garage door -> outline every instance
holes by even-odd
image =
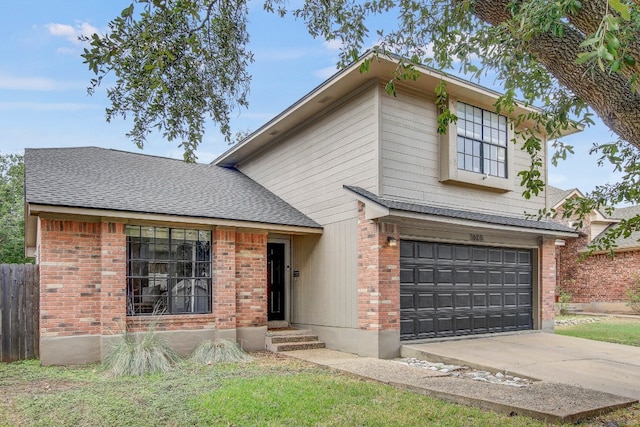
[[[400,275],[401,311],[401,339],[406,340],[532,329],[532,250],[450,244],[402,240],[401,245]]]

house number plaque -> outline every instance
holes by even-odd
[[[484,236],[481,234],[470,234],[470,237],[471,241],[481,242],[484,241]]]

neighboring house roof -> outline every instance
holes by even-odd
[[[370,192],[359,187],[349,186],[344,186],[344,188],[387,209],[415,213],[430,215],[448,218],[461,219],[495,225],[509,226],[546,231],[577,234],[575,230],[562,224],[551,221],[541,221],[474,212],[407,202],[392,200],[380,197]]]
[[[548,194],[548,203],[551,208],[556,208],[564,202],[568,198],[574,195],[581,197],[585,196],[576,188],[565,190],[550,185],[546,185],[546,190]]]
[[[629,206],[631,207],[618,208],[609,216],[599,210],[594,210],[591,222],[592,228],[591,232],[593,232],[593,228],[596,224],[600,225],[599,229],[603,229],[598,234],[592,237],[590,243],[597,243],[597,240],[604,236],[607,231],[622,219],[629,219],[640,214],[640,206]],[[548,202],[551,207],[556,208],[563,203],[566,199],[575,195],[582,197],[585,196],[576,188],[564,190],[551,186],[547,186],[548,196]],[[627,237],[621,236],[614,241],[614,251],[640,249],[640,232],[635,232]],[[586,245],[582,250],[585,251],[588,249]]]
[[[95,147],[74,148],[26,149],[25,154],[25,184],[26,202],[32,205],[44,205],[182,216],[189,217],[223,219],[292,226],[321,228],[318,224],[254,181],[236,170],[212,165],[189,163],[179,160]]]
[[[614,241],[615,246],[615,250],[619,250],[640,249],[640,232],[634,232],[628,237],[621,236]],[[631,207],[617,208],[610,217],[613,219],[619,220],[626,219],[630,219],[640,214],[640,206],[629,206]],[[598,239],[604,235],[608,229],[614,226],[613,224],[610,226],[595,237],[594,241]]]

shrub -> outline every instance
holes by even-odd
[[[565,291],[561,291],[558,300],[561,315],[567,315],[570,302],[572,298],[570,293]]]
[[[205,341],[201,343],[195,348],[190,357],[190,360],[199,364],[209,365],[217,363],[239,362],[248,361],[252,359],[238,344],[224,339],[217,339],[213,341]]]
[[[180,356],[155,332],[153,326],[151,326],[143,333],[134,333],[126,331],[118,337],[116,342],[104,361],[104,366],[107,371],[116,376],[138,376],[153,373],[162,373],[167,372],[172,369],[180,360]]]
[[[626,293],[627,305],[635,312],[640,314],[640,279],[637,279],[635,285],[627,289]]]

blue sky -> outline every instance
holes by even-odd
[[[86,87],[93,75],[82,62],[81,53],[84,46],[76,40],[78,35],[105,31],[108,22],[129,4],[127,0],[24,0],[3,2],[0,18],[0,154],[21,152],[26,148],[84,146],[96,146],[132,151],[139,151],[125,135],[132,123],[120,120],[106,124],[104,109],[108,104],[102,88],[93,96],[87,96]],[[283,19],[262,11],[260,1],[252,5],[249,28],[251,36],[250,48],[254,53],[255,61],[250,70],[252,77],[249,109],[236,112],[233,117],[234,131],[256,129],[317,86],[336,71],[337,45],[309,36],[303,24],[291,18]],[[592,144],[614,141],[613,135],[603,124],[598,125],[565,140],[576,147],[576,155],[549,170],[549,183],[564,188],[576,187],[589,192],[595,185],[616,180],[610,168],[597,167],[595,157],[587,154]],[[200,162],[209,162],[229,147],[214,126],[210,125],[197,154]],[[160,135],[151,135],[143,153],[180,158],[183,154],[177,144],[163,141]],[[489,86],[494,82],[480,82]]]

